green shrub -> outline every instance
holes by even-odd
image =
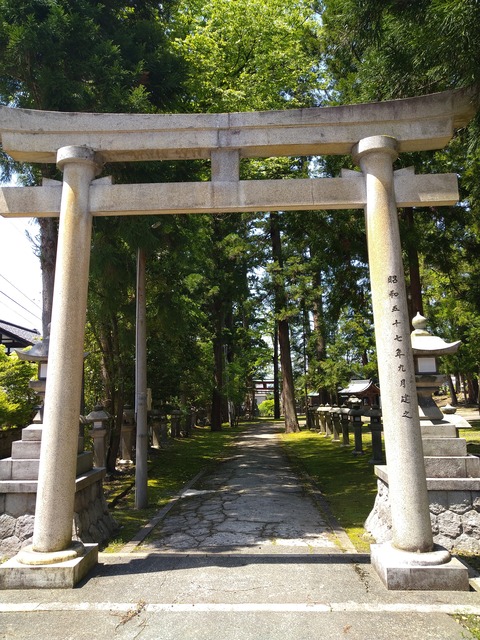
[[[7,355],[4,345],[0,345],[0,426],[17,426],[24,427],[30,422],[38,399],[36,395],[28,385],[29,380],[35,376],[38,368],[32,363],[21,361],[16,354]]]
[[[265,417],[273,417],[274,413],[274,400],[272,399],[267,399],[261,403],[258,407],[260,415],[260,416]]]

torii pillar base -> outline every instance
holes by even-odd
[[[469,591],[468,569],[458,559],[451,557],[447,551],[437,546],[434,547],[434,551],[427,553],[417,553],[404,551],[397,549],[390,543],[371,545],[371,559],[372,565],[388,590],[428,590],[451,591]]]
[[[43,556],[51,555],[52,562],[46,564],[24,563],[30,559],[24,556],[34,556],[36,552],[31,552],[28,547],[0,566],[0,589],[39,589],[72,588],[85,577],[98,561],[98,544],[81,544],[84,549],[82,555],[70,554],[74,556],[66,560],[57,560],[54,554],[37,554]],[[30,558],[33,562],[35,558]]]

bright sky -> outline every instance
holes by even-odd
[[[25,218],[7,219],[0,216],[0,319],[30,329],[36,329],[41,332],[41,294],[42,290],[40,262],[34,253],[34,249],[26,234],[27,230],[33,238],[38,234],[38,226],[34,219]]]

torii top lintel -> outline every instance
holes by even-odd
[[[89,147],[97,152],[104,162],[210,158],[214,150],[238,150],[241,157],[295,156],[302,155],[348,154],[358,141],[368,136],[385,135],[397,138],[400,153],[441,148],[447,144],[456,129],[466,125],[475,112],[471,91],[463,89],[399,100],[342,106],[223,114],[113,114],[40,111],[0,107],[0,133],[3,150],[17,161],[28,162],[55,163],[58,148],[74,145]]]

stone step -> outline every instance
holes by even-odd
[[[36,424],[32,424],[22,430],[22,441],[40,441],[42,436],[42,425]]]
[[[452,424],[424,424],[420,423],[421,432],[422,438],[430,437],[441,438],[457,438],[457,428]]]
[[[11,454],[12,459],[39,459],[40,455],[41,441],[39,440],[20,440],[12,443]]]
[[[458,457],[467,455],[467,444],[465,439],[461,438],[446,438],[442,437],[438,438],[427,438],[422,438],[424,456],[439,456],[446,457],[451,456]]]
[[[11,455],[12,459],[40,459],[41,440],[20,440],[12,442]],[[78,449],[79,454],[83,452],[83,441],[79,442]]]
[[[38,485],[38,480],[0,480],[0,495],[9,493],[32,494],[36,494]],[[104,478],[106,473],[105,468],[93,468],[77,475],[76,481],[76,491],[83,489],[91,485],[91,484]]]
[[[475,478],[480,477],[480,458],[471,454],[466,456],[450,457],[436,457],[424,456],[426,476],[428,478]]]
[[[428,491],[466,492],[480,492],[480,478],[427,478],[427,487]]]
[[[480,477],[470,478],[463,477],[455,478],[440,477],[438,478],[431,478],[427,477],[427,487],[428,491],[463,491],[467,492],[476,491],[480,491]],[[374,467],[375,475],[382,480],[388,485],[389,483],[387,465],[377,465]]]
[[[0,461],[0,480],[38,480],[39,459],[19,459],[7,458]],[[92,469],[93,465],[93,452],[88,451],[82,453],[77,456],[77,464],[76,475],[83,474]]]

